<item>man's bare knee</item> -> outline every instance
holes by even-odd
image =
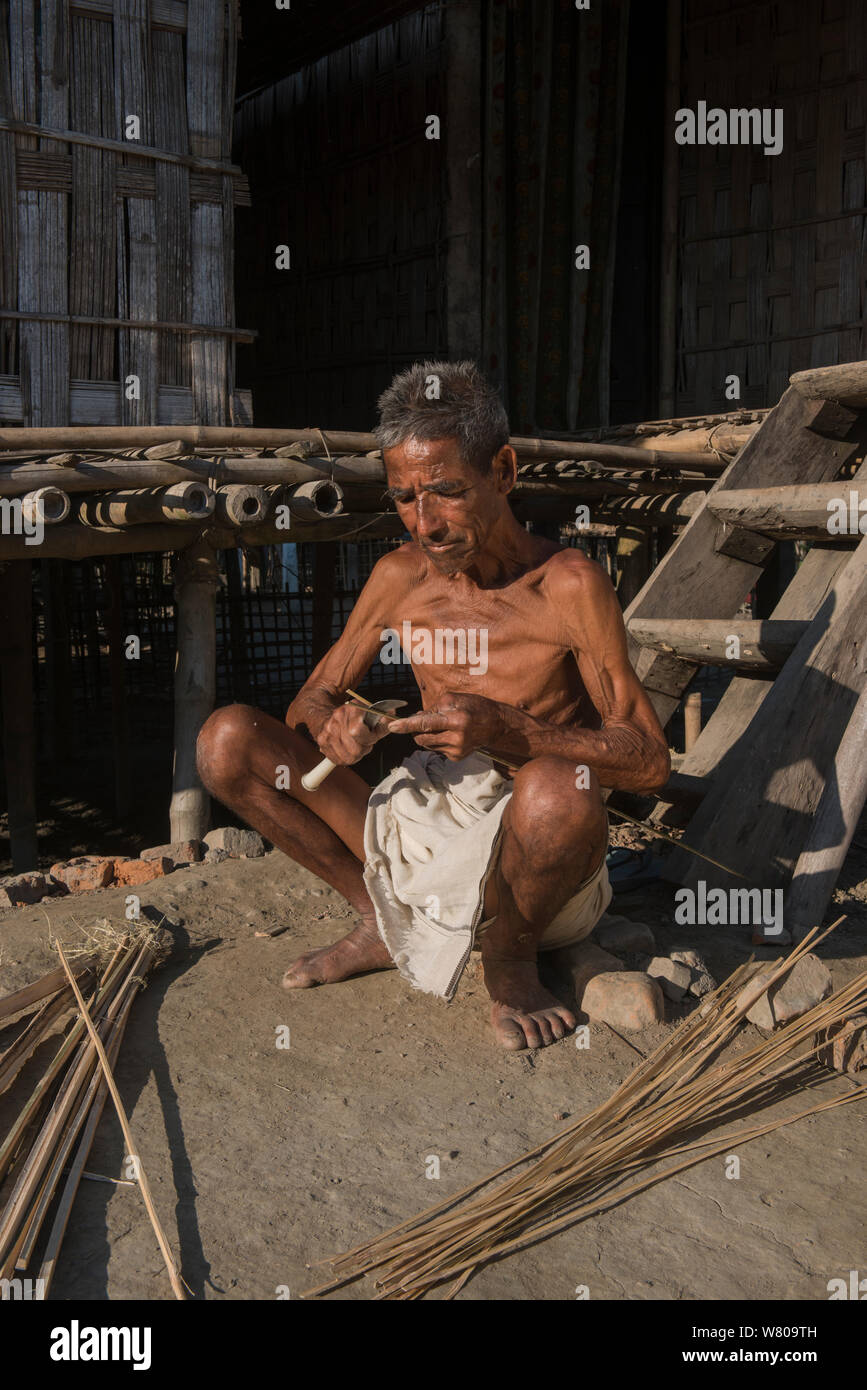
[[[256,717],[258,713],[253,707],[241,704],[233,704],[215,710],[204,723],[197,739],[197,768],[201,779],[206,788],[218,797],[227,784],[248,766],[250,742],[256,735]]]
[[[605,813],[598,781],[592,772],[586,778],[571,760],[555,756],[544,756],[532,760],[521,768],[515,777],[513,794],[509,810],[509,821],[522,843],[546,858],[554,860],[569,853],[604,827]]]

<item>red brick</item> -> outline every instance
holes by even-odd
[[[92,855],[78,857],[68,861],[60,861],[50,868],[50,879],[65,886],[70,893],[91,891],[108,886],[113,881],[115,869],[115,859]]]
[[[172,860],[166,857],[148,860],[138,859],[131,859],[117,865],[116,872],[116,880],[118,884],[125,886],[134,886],[143,884],[166,875],[171,872],[174,866]]]

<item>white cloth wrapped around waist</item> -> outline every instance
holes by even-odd
[[[488,759],[478,754],[455,763],[432,751],[417,750],[387,776],[371,793],[365,827],[365,882],[376,913],[379,932],[400,972],[416,988],[451,999],[482,923],[485,885],[497,862],[504,813],[512,794],[512,783],[499,774]],[[587,935],[612,898],[604,862],[598,874],[564,907],[546,931],[539,946],[551,948]]]

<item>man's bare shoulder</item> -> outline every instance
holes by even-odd
[[[426,563],[417,545],[409,542],[387,552],[375,563],[365,586],[368,590],[388,592],[393,596],[408,591],[416,585],[426,572]]]
[[[590,558],[579,548],[557,548],[543,564],[543,576],[546,593],[556,602],[573,601],[579,596],[586,601],[613,595],[613,587],[605,571],[600,564]]]

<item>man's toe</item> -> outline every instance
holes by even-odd
[[[527,1043],[523,1029],[515,1018],[507,1016],[500,1016],[494,1020],[495,1033],[500,1044],[508,1050],[521,1050],[527,1047]]]

